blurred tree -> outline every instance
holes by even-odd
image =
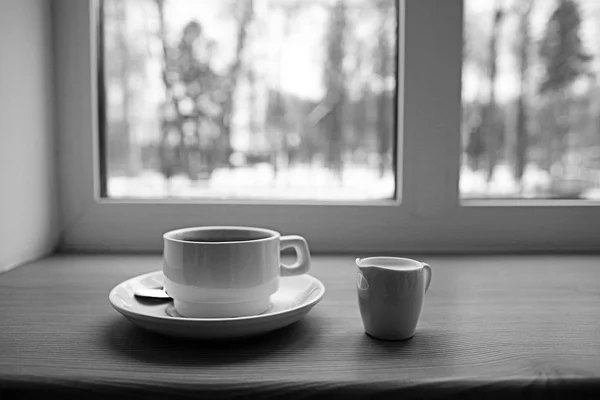
[[[283,74],[286,47],[285,45],[278,48],[278,63],[276,84],[276,88],[269,91],[266,120],[269,132],[270,144],[271,149],[270,154],[270,161],[276,178],[280,168],[280,159],[285,158],[288,162],[289,167],[289,153],[287,137],[292,127],[292,122],[289,115],[290,110],[288,104],[285,94]],[[284,18],[282,35],[284,44],[288,39],[291,32],[291,23],[292,19],[300,9],[303,6],[301,2],[293,1],[279,2],[278,7]]]
[[[218,74],[212,64],[216,43],[204,35],[202,25],[194,20],[187,23],[183,29],[177,48],[173,48],[167,43],[164,13],[165,0],[155,0],[159,16],[159,36],[162,44],[163,62],[162,77],[166,92],[166,103],[162,109],[162,133],[160,156],[163,174],[168,178],[181,170],[192,180],[197,179],[197,168],[193,166],[201,163],[209,177],[217,166],[229,165],[232,152],[231,139],[231,121],[234,110],[234,101],[239,78],[242,73],[243,54],[246,43],[246,32],[253,15],[253,1],[237,0],[230,4],[230,14],[234,15],[238,26],[237,30],[235,55],[231,64],[224,73]],[[213,132],[212,126],[216,127],[217,133]]]
[[[489,100],[487,106],[483,109],[482,122],[484,129],[484,147],[487,158],[487,181],[489,183],[493,176],[494,171],[498,161],[501,146],[503,138],[503,125],[496,99],[497,73],[498,55],[498,44],[501,26],[505,16],[505,12],[501,0],[496,0],[492,26],[489,44],[489,52],[488,67],[490,90]]]
[[[180,170],[182,170],[192,179],[196,179],[191,171],[185,137],[185,132],[183,126],[184,118],[181,112],[181,101],[175,89],[176,84],[171,73],[172,68],[170,60],[173,53],[169,47],[166,36],[165,14],[164,11],[165,0],[154,0],[157,6],[159,19],[159,30],[158,35],[161,41],[163,57],[163,64],[161,74],[166,93],[166,102],[161,108],[161,137],[159,151],[161,170],[165,178],[169,178]],[[176,139],[171,139],[173,130],[175,131]]]
[[[365,148],[368,144],[366,139],[372,129],[370,122],[371,116],[371,108],[374,101],[373,100],[372,92],[365,81],[361,86],[359,98],[352,105],[350,114],[352,117],[352,128],[354,132],[353,137],[354,141],[351,145],[353,151],[359,151],[364,152]]]
[[[481,116],[482,110],[485,106],[480,105],[479,102],[474,102],[476,109],[470,114],[472,115],[464,116],[467,122],[466,124],[468,128],[467,139],[467,144],[465,149],[465,153],[467,157],[467,163],[472,170],[479,170],[481,161],[485,153],[485,149],[483,127]],[[468,105],[464,104],[463,107]]]
[[[278,174],[280,165],[279,161],[281,154],[284,150],[284,145],[285,133],[290,127],[287,115],[288,111],[287,110],[286,100],[281,90],[269,90],[269,99],[267,107],[267,115],[266,122],[269,130],[270,144],[270,161],[275,177]]]
[[[118,102],[119,106],[119,110],[107,108],[107,126],[106,139],[109,175],[119,175],[136,176],[141,167],[141,159],[140,148],[135,137],[135,123],[132,123],[132,105],[139,94],[139,90],[132,82],[137,79],[142,81],[145,77],[146,67],[148,56],[141,48],[141,43],[130,40],[132,35],[129,31],[127,4],[117,0],[103,2],[102,7],[104,14],[103,22],[104,34],[102,38],[104,47],[105,60],[112,60],[103,64],[106,90],[110,91],[112,87],[118,87],[122,96]],[[109,106],[117,102],[113,100]]]
[[[517,55],[519,66],[519,95],[517,101],[516,139],[515,146],[515,157],[514,174],[515,178],[520,184],[522,191],[522,179],[525,168],[527,164],[528,136],[527,93],[528,72],[530,64],[530,59],[529,55],[531,46],[531,25],[530,18],[535,0],[525,0],[519,4],[519,28],[520,34],[518,38],[517,51]]]
[[[465,158],[465,162],[472,170],[476,170],[480,169],[485,157],[484,130],[483,116],[487,103],[481,101],[476,99],[472,100],[467,100],[463,98],[463,138]],[[464,68],[472,68],[479,78],[477,82],[484,81],[487,74],[489,64],[487,50],[487,33],[484,31],[482,22],[484,21],[478,14],[474,14],[470,8],[466,7],[465,11],[463,43],[463,64]],[[479,85],[480,90],[483,85]]]
[[[559,0],[557,8],[551,16],[540,46],[540,56],[545,68],[545,75],[540,88],[541,93],[552,91],[556,92],[564,89],[574,82],[578,77],[587,72],[587,65],[592,57],[584,51],[580,35],[581,17],[578,5],[574,0]]]
[[[326,163],[328,168],[341,179],[344,123],[344,107],[346,103],[346,78],[343,65],[345,54],[345,37],[347,24],[346,15],[346,8],[344,0],[336,0],[330,11],[329,23],[327,37],[325,69],[323,74],[326,91],[324,104],[326,110],[321,122],[321,130],[327,139]]]
[[[546,30],[540,44],[540,58],[544,68],[544,76],[541,83],[540,94],[548,94],[554,111],[554,132],[546,141],[548,148],[548,156],[553,163],[564,166],[564,156],[568,148],[568,141],[571,100],[570,89],[573,82],[583,74],[587,72],[587,66],[591,58],[584,50],[580,35],[581,17],[578,5],[574,0],[559,0],[556,9],[552,14],[546,26]]]
[[[283,17],[281,39],[284,44],[277,50],[278,65],[275,74],[274,83],[270,83],[267,95],[268,99],[266,110],[265,129],[268,133],[269,147],[270,147],[269,160],[276,176],[282,167],[288,167],[295,162],[303,162],[310,165],[320,149],[316,142],[318,138],[314,133],[317,122],[308,117],[310,111],[314,106],[311,102],[300,98],[286,90],[284,76],[285,60],[290,49],[286,42],[292,33],[296,20],[305,10],[323,4],[317,1],[297,0],[279,0],[268,4],[272,15],[278,15]],[[283,161],[287,165],[280,165]]]
[[[254,17],[254,0],[235,0],[232,4],[233,6],[232,13],[235,17],[237,25],[235,55],[232,63],[220,80],[220,86],[221,92],[219,105],[221,109],[218,119],[219,133],[217,149],[219,150],[219,163],[230,166],[230,159],[232,152],[231,138],[232,128],[232,119],[235,107],[234,102],[239,80],[243,73],[243,69],[244,51],[247,44],[248,34],[248,28]]]
[[[122,142],[122,150],[126,155],[127,160],[126,165],[126,175],[130,176],[134,176],[136,172],[133,163],[133,155],[131,139],[130,108],[131,102],[131,88],[129,83],[130,79],[131,67],[130,52],[127,39],[127,35],[125,31],[127,24],[126,5],[121,2],[109,2],[114,13],[117,42],[116,50],[120,53],[118,74],[119,83],[122,88],[123,95],[121,104],[122,106],[122,125],[125,138]]]
[[[197,20],[192,20],[184,26],[177,48],[169,50],[167,62],[168,74],[175,85],[176,92],[174,96],[178,99],[179,112],[175,116],[181,120],[184,137],[181,151],[186,152],[180,156],[186,165],[185,169],[192,180],[196,180],[200,168],[209,175],[217,166],[220,148],[217,142],[218,134],[214,129],[215,125],[214,120],[220,116],[220,109],[217,102],[220,97],[220,77],[212,66],[215,46],[215,42],[204,34],[202,25]]]
[[[593,119],[589,125],[588,129],[590,138],[590,143],[592,147],[591,151],[591,157],[593,160],[590,164],[590,171],[600,171],[600,70],[597,65],[592,74],[593,88],[590,94],[590,107],[589,112]],[[592,11],[585,17],[589,17],[600,34],[600,2],[595,2]],[[592,50],[594,58],[597,60],[600,55],[600,40],[596,40],[594,49]],[[597,173],[595,181],[597,187],[600,187],[600,173]]]
[[[394,111],[394,88],[388,87],[388,83],[394,78],[395,68],[395,61],[393,55],[393,42],[389,39],[395,32],[395,22],[394,3],[388,0],[378,0],[377,5],[380,16],[380,25],[378,31],[378,45],[376,49],[376,73],[382,85],[382,90],[377,96],[377,114],[376,127],[378,143],[377,151],[379,158],[379,176],[382,178],[386,170],[390,165],[388,157],[391,149],[393,131]]]
[[[249,89],[250,93],[249,95],[250,119],[249,126],[250,134],[253,138],[257,136],[259,132],[260,126],[259,111],[258,107],[259,89],[257,73],[254,63],[249,63],[246,73],[246,77],[248,81]]]

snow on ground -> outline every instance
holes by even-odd
[[[343,172],[341,181],[330,171],[322,167],[298,166],[282,170],[276,176],[270,164],[260,164],[255,166],[231,169],[222,168],[215,171],[210,180],[191,181],[186,177],[181,175],[173,177],[167,182],[160,173],[153,171],[145,171],[134,177],[110,177],[108,184],[108,195],[113,198],[207,198],[238,199],[309,200],[350,201],[392,199],[394,192],[394,175],[388,172],[381,179],[376,169],[357,165],[347,167]],[[506,165],[498,165],[491,181],[486,183],[486,171],[473,171],[464,165],[461,169],[460,191],[463,198],[501,197],[516,198],[539,198],[547,197],[547,190],[551,183],[549,175],[544,171],[532,165],[525,168],[522,192],[513,178],[511,168]],[[586,190],[583,196],[588,199],[600,200],[600,184]]]
[[[531,164],[525,169],[523,176],[523,192],[519,193],[520,189],[518,184],[513,177],[512,169],[508,165],[502,164],[496,167],[492,179],[488,184],[486,181],[487,171],[483,170],[473,171],[468,167],[463,165],[460,172],[460,191],[463,197],[514,197],[533,198],[540,197],[540,193],[547,189],[552,182],[548,173]]]
[[[544,198],[549,197],[549,190],[553,182],[549,174],[534,164],[528,164],[523,175],[523,187],[521,192],[518,184],[513,177],[511,167],[506,164],[501,164],[496,167],[492,178],[489,183],[486,183],[487,172],[483,170],[473,171],[469,167],[462,165],[460,173],[460,191],[463,198],[483,198],[487,197],[502,198],[523,198],[527,199]],[[583,189],[581,198],[591,200],[600,200],[600,177],[596,172],[595,184],[591,183],[589,175],[585,180],[580,177],[572,177],[572,181],[566,180],[563,183],[567,188],[569,183],[574,186],[581,185],[586,188]]]
[[[135,177],[110,177],[108,187],[110,197],[123,198],[162,198],[166,197],[185,198],[269,199],[296,200],[370,200],[391,199],[394,194],[394,175],[389,173],[380,178],[377,172],[368,168],[355,166],[346,168],[343,172],[341,181],[328,170],[324,168],[301,166],[279,171],[276,177],[271,166],[266,163],[252,167],[229,169],[224,168],[215,170],[210,180],[191,181],[185,176],[175,176],[167,183],[161,174],[153,171],[147,171]]]

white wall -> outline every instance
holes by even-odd
[[[53,71],[50,7],[51,2],[47,0],[0,0],[0,272],[33,259],[40,257],[52,250],[56,242],[58,231],[57,200],[53,116]]]

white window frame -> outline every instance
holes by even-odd
[[[94,0],[55,0],[53,4],[59,171],[62,225],[61,249],[80,251],[161,251],[162,234],[173,228],[202,225],[240,225],[268,227],[284,233],[300,234],[307,238],[313,252],[376,253],[549,252],[599,251],[600,245],[600,203],[590,201],[547,201],[483,200],[459,201],[459,173],[461,149],[461,68],[463,0],[400,0],[400,55],[398,156],[398,192],[402,201],[355,203],[273,202],[186,200],[149,201],[103,199],[98,197],[97,89],[96,85]]]

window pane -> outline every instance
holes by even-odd
[[[460,177],[460,190],[462,198],[511,198],[600,199],[600,2],[596,0],[515,0],[495,1],[465,0],[463,87],[462,165]]]
[[[355,200],[392,199],[395,195],[398,20],[395,0],[104,0],[101,6],[100,101],[101,134],[105,157],[102,164],[104,196],[115,198],[162,198],[169,197],[266,199]]]

